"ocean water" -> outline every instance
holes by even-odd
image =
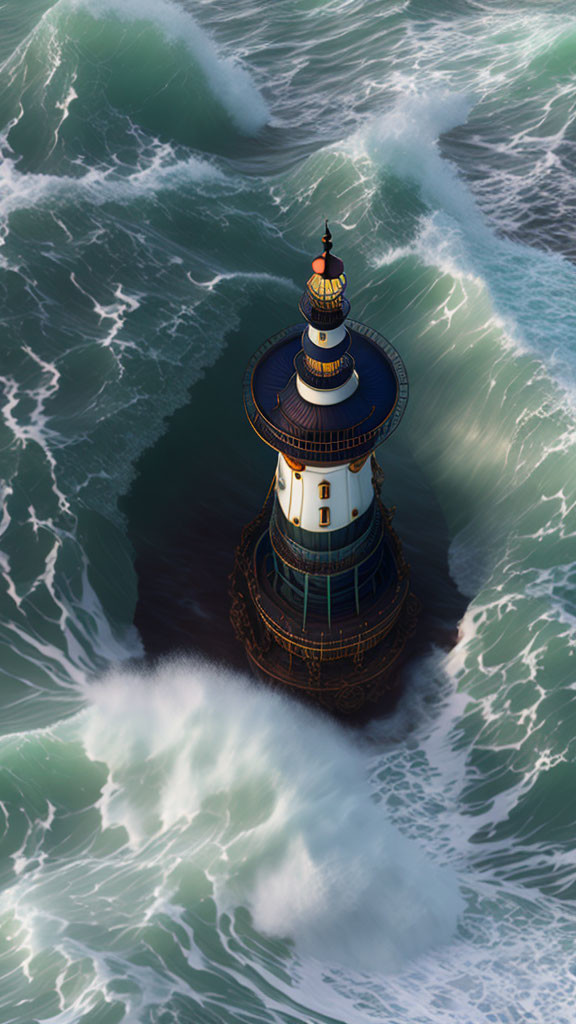
[[[576,14],[569,0],[274,0],[7,0],[0,6],[0,472],[3,499],[0,523],[0,1023],[254,1024],[572,1024],[576,1019],[576,642],[576,278],[573,222],[576,151]],[[407,363],[412,395],[400,431],[377,453],[428,625],[405,673],[405,693],[392,715],[347,728],[251,682],[227,622],[226,575],[241,526],[256,512],[269,486],[275,459],[244,423],[240,391],[243,364],[266,337],[298,319],[297,302],[326,217],[346,266],[354,315],[389,337]]]

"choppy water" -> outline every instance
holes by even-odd
[[[220,0],[9,0],[0,8],[0,287],[2,331],[0,594],[2,737],[0,741],[0,1021],[107,1024],[117,1021],[446,1024],[572,1021],[576,1020],[575,811],[576,313],[574,218],[576,15],[568,0],[497,3],[490,0],[275,0],[274,4]],[[351,732],[250,684],[240,672],[216,664],[224,652],[225,572],[238,529],[266,493],[274,461],[242,420],[239,388],[242,365],[264,337],[297,318],[296,302],[327,215],[349,275],[353,313],[392,339],[408,364],[412,399],[400,432],[381,450],[386,492],[439,636],[461,618],[458,644],[449,652],[431,646],[408,667],[407,693],[391,718]],[[148,596],[148,649],[158,652],[188,641],[200,654],[140,669],[135,559],[158,584],[157,604]]]

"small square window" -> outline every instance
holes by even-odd
[[[319,489],[319,496],[320,500],[326,500],[330,498],[330,485],[327,481],[323,481],[318,485]]]
[[[319,510],[320,515],[319,522],[319,526],[326,526],[330,525],[330,511],[329,507],[321,507]]]

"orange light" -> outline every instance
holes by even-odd
[[[284,454],[284,459],[288,466],[295,472],[302,472],[305,468],[304,464],[301,463],[285,455]]]

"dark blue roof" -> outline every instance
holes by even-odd
[[[303,461],[323,463],[349,461],[370,451],[396,427],[403,413],[408,397],[407,375],[401,359],[389,342],[372,329],[353,321],[348,321],[351,342],[349,352],[354,360],[360,383],[355,393],[344,401],[332,406],[315,405],[302,399],[297,391],[294,359],[301,349],[303,324],[287,329],[268,341],[255,355],[248,369],[245,384],[245,400],[248,416],[260,436],[275,448]]]

